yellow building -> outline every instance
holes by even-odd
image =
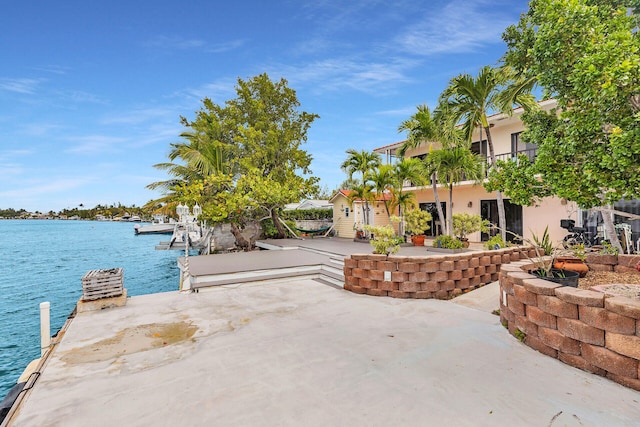
[[[338,190],[329,201],[333,206],[333,225],[337,237],[353,238],[357,237],[358,232],[363,230],[363,225],[366,224],[377,226],[382,226],[390,224],[389,216],[387,213],[383,197],[377,197],[375,201],[366,203],[362,200],[357,199],[352,201],[350,197],[352,190]],[[395,214],[391,211],[391,215]]]

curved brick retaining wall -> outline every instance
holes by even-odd
[[[506,248],[500,250],[469,252],[448,255],[412,256],[389,256],[372,254],[352,255],[344,260],[345,289],[357,293],[375,296],[388,296],[398,298],[430,298],[447,299],[487,283],[498,280],[498,274],[502,265],[521,259],[521,248]]]
[[[562,286],[536,277],[526,272],[534,267],[530,261],[518,261],[502,267],[500,275],[500,318],[511,334],[523,340],[525,344],[544,354],[556,358],[569,365],[603,376],[640,392],[640,301],[620,296],[609,296],[599,292]]]

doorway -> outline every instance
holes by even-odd
[[[441,202],[442,211],[445,219],[440,220],[436,206],[436,202],[428,202],[424,203],[419,203],[419,209],[427,211],[432,215],[432,219],[430,223],[430,229],[426,233],[427,236],[432,237],[436,237],[442,234],[442,223],[446,220],[446,202]]]
[[[513,204],[508,200],[504,200],[506,227],[509,232],[522,236],[523,234],[523,225],[522,206]],[[498,217],[497,200],[481,200],[481,217],[493,224],[498,224]],[[499,234],[499,230],[493,229],[487,233],[481,232],[481,241],[487,241],[491,237]],[[507,233],[507,241],[517,243],[517,239],[512,235],[514,234]]]

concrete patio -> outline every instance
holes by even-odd
[[[334,426],[637,426],[640,419],[640,393],[600,377],[575,369],[540,354],[515,340],[500,324],[497,315],[441,300],[402,300],[358,295],[305,278],[213,287],[189,294],[174,292],[129,298],[127,306],[78,315],[53,353],[40,378],[15,419],[14,426],[256,426],[261,425]]]

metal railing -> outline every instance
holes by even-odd
[[[538,147],[523,150],[519,150],[515,152],[505,153],[496,155],[496,160],[504,160],[502,161],[515,160],[519,154],[523,154],[532,162],[534,161],[537,155]]]

